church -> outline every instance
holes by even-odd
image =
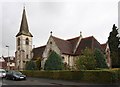
[[[48,57],[50,52],[54,50],[54,51],[62,57],[63,61],[63,63],[68,65],[71,69],[73,69],[75,65],[76,57],[81,55],[82,51],[86,48],[89,48],[93,50],[97,48],[98,49],[102,51],[106,56],[106,61],[109,68],[111,65],[110,54],[109,47],[107,43],[103,44],[101,44],[96,40],[94,36],[83,37],[82,34],[82,32],[80,32],[80,35],[76,37],[69,39],[65,40],[58,37],[56,37],[52,35],[52,31],[50,32],[51,34],[48,40],[46,45],[34,48],[32,48],[32,39],[33,35],[29,32],[29,28],[28,26],[26,14],[25,9],[24,7],[22,17],[20,28],[20,29],[16,36],[16,50],[15,54],[16,62],[16,69],[20,70],[24,70],[25,68],[25,64],[32,59],[33,60],[35,60],[39,58],[41,59],[41,68],[44,69],[44,65]]]
[[[15,54],[16,62],[16,69],[20,70],[24,70],[25,68],[25,66],[26,62],[30,61],[32,56],[31,54],[32,50],[32,37],[33,37],[31,33],[30,34],[29,29],[26,16],[25,8],[24,6],[22,17],[20,28],[20,29],[16,36],[16,50]]]

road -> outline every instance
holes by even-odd
[[[35,86],[39,87],[43,86],[44,87],[44,86],[55,87],[120,87],[120,86],[119,86],[115,84],[96,84],[90,83],[76,82],[71,81],[57,80],[50,79],[36,78],[28,77],[27,80],[16,81],[8,80],[5,79],[1,80],[1,85],[4,85],[1,87],[25,87],[23,86],[29,87],[27,86],[32,87],[37,87]]]

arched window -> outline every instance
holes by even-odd
[[[30,39],[26,38],[26,45],[29,45],[29,40]]]
[[[20,38],[17,39],[18,47],[20,44]]]

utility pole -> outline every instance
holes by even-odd
[[[9,71],[10,67],[10,65],[9,67],[10,63],[9,54],[9,46],[7,44],[6,46],[8,49],[8,66],[7,67]]]

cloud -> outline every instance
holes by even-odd
[[[30,31],[34,37],[33,38],[33,45],[38,46],[44,45],[46,44],[50,34],[50,31],[53,31],[53,35],[54,35],[63,39],[73,38],[74,37],[79,36],[81,30],[82,32],[84,37],[93,35],[100,43],[102,43],[106,42],[110,31],[112,30],[112,26],[113,24],[117,24],[117,1],[109,0],[110,1],[103,0],[105,1],[97,0],[99,1],[94,0],[90,1],[86,0],[85,1],[83,0],[77,1],[79,0],[72,1],[74,0],[67,1],[69,0],[61,0],[63,1],[57,0],[59,1],[51,0],[46,0],[44,1],[42,0],[39,2],[36,0],[34,2],[30,1],[32,2],[27,1],[25,7],[26,5],[26,11],[29,28]],[[5,45],[9,45],[10,47],[10,55],[14,55],[16,44],[15,45],[16,38],[17,37],[15,37],[19,30],[20,26],[21,18],[22,18],[23,4],[24,0],[23,1],[23,2],[18,1],[14,2],[6,2],[2,3],[2,36],[3,42],[2,40],[3,48],[3,55],[7,56],[7,50],[5,47]]]

